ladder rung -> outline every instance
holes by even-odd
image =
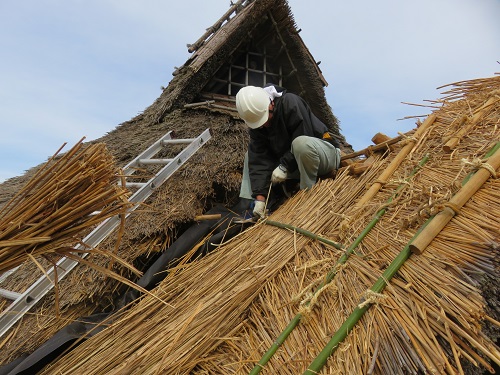
[[[22,294],[20,293],[14,292],[1,288],[0,289],[0,296],[13,301],[19,298]]]
[[[195,138],[191,138],[189,139],[165,139],[160,142],[164,145],[171,144],[187,144],[191,143],[195,140],[196,140]]]
[[[157,141],[153,143],[150,147],[140,154],[133,160],[123,168],[124,175],[130,175],[134,173],[134,168],[137,167],[137,159],[146,159],[151,158],[159,152],[164,147],[162,142],[166,140],[171,139],[171,133],[173,132],[169,132]]]
[[[155,165],[153,164],[165,165],[169,163],[175,159],[139,159],[138,162],[139,165]]]

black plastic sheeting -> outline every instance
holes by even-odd
[[[169,268],[174,267],[195,245],[212,232],[212,236],[192,255],[191,261],[208,253],[217,247],[220,243],[233,237],[252,224],[235,224],[233,219],[243,217],[251,202],[242,198],[237,205],[230,209],[221,205],[217,206],[206,212],[206,214],[221,214],[221,219],[202,221],[193,225],[184,232],[152,265],[136,283],[149,291],[167,276]],[[0,367],[0,375],[34,374],[42,369],[60,355],[76,346],[88,338],[103,330],[112,321],[106,321],[105,324],[99,325],[114,314],[118,310],[125,307],[140,296],[140,292],[133,290],[129,290],[118,300],[115,311],[104,313],[97,313],[70,324],[59,331],[30,355],[23,356],[8,364]]]

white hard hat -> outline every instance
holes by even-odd
[[[263,125],[268,120],[269,114],[270,97],[266,91],[260,87],[250,86],[246,86],[239,90],[236,96],[236,107],[239,115],[252,130]]]

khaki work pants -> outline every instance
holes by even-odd
[[[287,177],[300,180],[300,189],[310,189],[316,182],[318,176],[325,175],[337,169],[340,163],[340,149],[336,148],[330,143],[314,137],[304,136],[300,136],[293,140],[291,147],[291,151],[297,162],[299,169]],[[250,183],[248,161],[248,152],[245,156],[242,181],[240,192],[240,198],[252,199],[252,192]]]

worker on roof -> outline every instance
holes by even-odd
[[[269,193],[271,184],[281,183],[288,179],[293,178],[300,180],[300,189],[310,189],[317,181],[318,176],[325,175],[337,169],[340,163],[340,151],[338,143],[332,137],[327,126],[313,114],[308,104],[300,97],[277,86],[271,85],[263,88],[252,86],[247,86],[240,89],[236,96],[236,105],[239,115],[245,122],[250,129],[250,138],[248,150],[245,160],[242,183],[240,193],[240,198],[254,199],[253,216],[264,218],[266,206],[266,198]]]

